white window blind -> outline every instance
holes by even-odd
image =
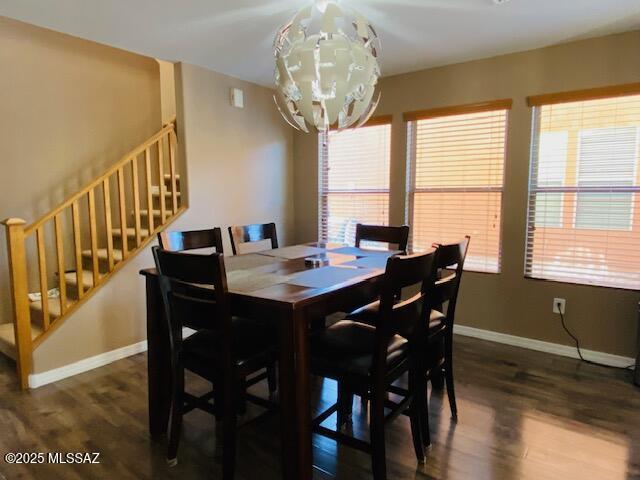
[[[390,122],[319,135],[319,239],[323,241],[353,244],[355,240],[355,227],[357,223],[387,225],[389,216],[390,146],[391,127]]]
[[[562,162],[555,162],[556,157],[565,157],[566,153],[568,137],[567,132],[562,131],[560,132],[542,132],[539,139],[539,154],[538,185],[542,187],[558,187],[562,186],[565,175],[565,164]],[[535,219],[535,223],[536,227],[561,227],[563,218],[562,214],[563,200],[562,194],[554,192],[541,192],[537,197],[536,203],[538,214]]]
[[[511,104],[510,99],[482,104],[423,112],[404,115],[408,122],[408,220],[411,226],[411,246],[416,250],[429,248],[434,242],[451,242],[460,240],[466,235],[471,235],[471,240],[465,266],[469,270],[496,273],[500,268],[501,217],[508,111]]]
[[[637,165],[640,139],[640,95],[626,95],[607,98],[575,99],[575,94],[564,101],[552,97],[551,104],[533,100],[533,132],[531,154],[525,276],[566,282],[635,289],[640,288],[640,229],[638,204],[640,188]]]

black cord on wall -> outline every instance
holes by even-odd
[[[565,322],[564,315],[561,308],[559,303],[557,306],[561,321],[562,326],[566,333],[572,338],[575,343],[577,352],[580,360],[586,363],[598,366],[609,368],[624,370],[634,370],[635,364],[630,365],[625,367],[621,367],[609,365],[604,364],[592,361],[584,358],[582,354],[580,344],[578,339],[568,328]]]

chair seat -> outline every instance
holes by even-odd
[[[381,301],[377,300],[356,310],[349,314],[346,319],[370,325],[376,325]],[[428,330],[430,335],[444,328],[446,318],[444,314],[436,310],[432,310],[430,316]],[[410,337],[410,326],[400,322],[397,327],[397,333],[406,338]]]
[[[233,317],[233,351],[236,367],[246,373],[250,373],[264,367],[274,356],[275,332],[254,320],[238,317]],[[219,366],[221,359],[221,332],[214,330],[201,330],[186,338],[183,342],[183,355],[185,367],[210,380],[220,373]]]
[[[313,336],[311,340],[311,367],[314,374],[336,379],[343,379],[347,377],[365,377],[369,375],[373,360],[373,351],[375,347],[375,328],[369,325],[348,320],[342,320]],[[408,341],[398,335],[394,335],[391,339],[388,347],[387,366],[389,370],[393,370],[406,360],[408,349]]]

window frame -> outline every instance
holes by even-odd
[[[498,249],[496,271],[474,268],[467,263],[464,267],[464,271],[493,275],[502,273],[502,244],[504,225],[504,197],[507,161],[509,150],[509,141],[510,113],[512,106],[512,99],[500,99],[490,101],[436,108],[404,113],[403,118],[406,124],[405,130],[407,135],[406,166],[405,197],[405,222],[411,227],[408,247],[413,251],[415,230],[413,221],[415,209],[415,193],[440,193],[450,192],[454,193],[473,192],[500,193],[500,225],[498,235]],[[505,111],[504,130],[504,140],[502,170],[502,183],[500,187],[491,186],[475,187],[438,187],[416,188],[416,175],[417,163],[416,159],[417,141],[417,122],[421,120],[487,112],[500,112]]]

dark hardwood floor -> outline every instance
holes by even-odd
[[[439,392],[430,393],[432,445],[425,465],[416,464],[407,418],[399,418],[387,426],[388,479],[542,479],[621,480],[640,479],[640,389],[630,384],[630,373],[578,363],[574,360],[458,336],[455,340],[455,369],[459,416],[458,424],[451,423],[446,396]],[[177,467],[170,468],[165,464],[165,444],[152,442],[147,435],[146,355],[141,354],[31,392],[18,392],[12,363],[0,356],[0,479],[198,479],[220,477],[214,418],[202,412],[189,413],[185,420]],[[250,406],[238,435],[238,479],[279,479],[279,420],[275,414],[255,419],[259,409]],[[371,479],[369,456],[320,437],[314,437],[315,478]],[[7,465],[2,458],[6,452],[100,452],[100,465]],[[322,408],[335,399],[335,383],[328,381],[314,383],[314,409]],[[366,418],[356,398],[353,429],[364,436]],[[198,392],[206,386],[191,376],[187,384]],[[267,387],[257,386],[254,391],[263,394]]]

